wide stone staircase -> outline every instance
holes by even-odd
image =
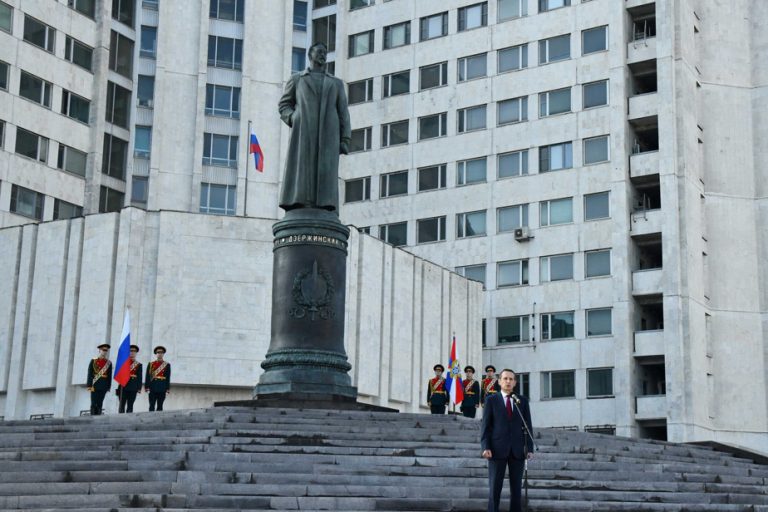
[[[82,418],[0,422],[0,511],[48,511],[73,510],[97,512],[142,511],[371,510],[390,511],[484,511],[487,503],[487,463],[479,457],[479,421],[456,417],[376,412],[227,407],[198,410]],[[536,434],[539,450],[529,466],[530,511],[768,511],[768,466],[703,447],[555,430],[539,430]],[[508,490],[504,489],[502,510],[508,510]]]

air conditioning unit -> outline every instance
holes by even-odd
[[[531,240],[532,236],[528,227],[521,227],[514,230],[514,236],[517,241],[521,242]]]

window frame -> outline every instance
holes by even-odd
[[[539,261],[539,279],[540,283],[574,280],[574,253],[561,253],[559,254],[540,256]],[[570,260],[570,275],[566,277],[559,277],[556,279],[552,279],[552,261],[553,259],[565,261],[565,257]]]
[[[613,336],[613,322],[612,307],[603,307],[599,308],[590,308],[585,310],[585,336],[588,338],[605,337],[609,337]],[[590,334],[590,314],[598,312],[605,312],[607,311],[609,315],[609,328],[608,332],[601,332],[594,334]]]
[[[502,22],[510,20],[524,17],[528,15],[527,6],[528,0],[517,0],[518,4],[518,12],[516,15],[508,16],[502,16],[502,3],[510,0],[497,0],[497,12],[498,22]]]
[[[538,172],[541,174],[550,172],[554,172],[573,168],[573,144],[571,140],[557,143],[545,145],[538,148],[539,154],[539,168]],[[552,167],[552,152],[553,148],[559,148],[562,147],[562,167]],[[546,161],[546,167],[544,164]]]
[[[541,13],[548,12],[559,9],[571,6],[571,0],[558,0],[563,2],[563,5],[556,6],[554,7],[550,7],[549,4],[551,0],[538,0],[538,12]]]
[[[86,98],[64,89],[62,91],[62,108],[61,113],[69,118],[87,125],[89,125],[91,101]],[[83,119],[72,114],[72,105],[73,101],[81,101],[85,103],[87,107],[87,112],[86,119]]]
[[[134,158],[150,159],[151,155],[152,141],[152,125],[136,125],[134,129],[134,150],[133,154]],[[148,135],[149,139],[147,148],[139,148],[138,143],[140,142],[138,133],[140,129],[143,131],[148,130]]]
[[[444,163],[421,167],[417,169],[418,173],[417,180],[417,192],[426,192],[435,190],[439,190],[447,188],[447,164]],[[437,179],[437,187],[431,188],[422,188],[422,172],[432,171],[434,168]]]
[[[586,395],[587,399],[591,399],[614,398],[615,396],[613,381],[614,373],[614,367],[600,367],[596,368],[586,368]],[[610,382],[611,386],[610,393],[606,394],[592,394],[591,391],[590,380],[590,376],[595,372],[603,372],[605,371],[610,371]]]
[[[239,142],[239,136],[235,135],[221,134],[209,132],[204,132],[202,165],[214,167],[237,168],[238,164]],[[215,142],[217,138],[227,138],[228,150],[228,158],[224,159],[214,155]],[[209,153],[206,158],[206,151]]]
[[[419,91],[423,91],[443,87],[448,85],[447,61],[440,62],[420,67],[419,70]],[[439,67],[438,71],[439,77],[438,84],[427,87],[424,86],[424,78],[423,73],[431,68],[434,68]]]
[[[242,94],[241,88],[232,86],[209,83],[206,83],[205,115],[217,117],[236,119],[240,119],[240,106]],[[222,92],[226,95],[228,93],[230,106],[229,110],[220,109],[216,107],[217,101],[217,92]],[[211,106],[209,108],[209,91],[210,93]]]
[[[111,81],[108,81],[108,86],[105,115],[105,120],[109,123],[127,129],[129,129],[131,119],[132,91],[129,90]],[[120,112],[116,106],[116,99],[118,99],[118,93],[123,96],[125,112]],[[125,115],[125,121],[122,125],[116,113]]]
[[[487,1],[461,7],[457,10],[457,32],[461,32],[483,27],[488,25],[488,10]],[[467,26],[467,14],[472,10],[472,9],[480,8],[480,24],[475,26]]]
[[[371,199],[371,176],[366,176],[366,177],[350,179],[344,181],[344,203],[353,203],[367,201]],[[360,199],[351,199],[349,198],[352,187],[356,187],[358,184],[360,187]]]
[[[487,52],[484,52],[466,56],[457,59],[457,83],[462,83],[478,79],[484,78],[488,77]],[[483,70],[482,74],[474,75],[470,77],[468,73],[470,69],[470,62],[476,60],[479,62],[482,56]]]
[[[93,64],[93,48],[70,36],[71,35],[65,35],[65,50],[64,59],[93,74],[92,68]],[[85,66],[75,60],[75,47],[79,47],[83,50],[89,53],[89,57],[88,66]]]
[[[419,20],[419,41],[421,42],[448,36],[448,11],[438,13],[421,17]],[[440,35],[432,36],[428,36],[429,23],[430,19],[440,17],[441,25],[441,31]]]
[[[521,259],[501,261],[497,262],[496,285],[497,289],[521,287],[522,286],[528,286],[530,283],[530,264],[528,258],[521,258]],[[515,266],[518,267],[516,274],[516,282],[513,280],[508,283],[501,280],[502,272],[502,267],[508,267],[514,272],[511,268]]]
[[[540,314],[541,336],[541,341],[547,341],[568,340],[575,339],[575,313],[574,309],[569,311],[563,311],[543,313]],[[570,336],[566,336],[554,338],[552,336],[552,318],[557,315],[570,315],[571,319]],[[545,323],[544,317],[546,317],[546,321]]]
[[[575,374],[575,370],[559,370],[555,371],[542,372],[541,377],[542,377],[541,386],[541,401],[558,400],[564,400],[576,398]],[[572,392],[572,394],[565,394],[561,396],[553,396],[552,387],[553,389],[552,377],[556,374],[570,374],[571,381],[568,387]],[[546,386],[545,383],[545,378],[546,380]]]
[[[572,58],[571,53],[571,33],[562,34],[539,40],[539,57],[538,61],[539,65],[544,65],[569,60]],[[562,38],[567,38],[568,42],[568,55],[554,59],[550,55],[551,52],[550,47],[552,42]],[[545,48],[544,52],[541,48]]]
[[[348,35],[348,58],[352,58],[375,53],[374,40],[375,29],[370,30]],[[363,37],[368,37],[368,51],[363,53],[357,53],[356,41]]]
[[[104,133],[104,141],[102,163],[101,170],[102,174],[109,176],[124,182],[127,170],[127,162],[129,150],[129,142],[109,133]],[[113,144],[116,139],[121,144],[123,150],[122,161],[117,163],[122,165],[118,168],[114,165],[112,157],[113,155]],[[113,170],[121,171],[121,174],[113,174]]]
[[[75,218],[83,216],[83,207],[54,197],[54,207],[53,216],[52,220],[59,220]],[[61,215],[62,206],[66,206],[67,208],[71,208],[73,214],[68,216]]]
[[[508,73],[528,68],[528,43],[522,43],[522,44],[511,46],[497,50],[497,74]],[[513,68],[502,69],[502,58],[504,52],[512,51],[517,49],[518,57],[517,56],[518,66]]]
[[[473,211],[456,213],[456,238],[459,239],[473,238],[487,235],[487,210],[477,210]],[[470,216],[478,215],[482,214],[483,221],[482,232],[470,234],[466,234],[471,225]]]
[[[529,175],[530,170],[529,153],[529,149],[521,149],[497,154],[497,179],[504,179],[525,176]],[[501,163],[502,158],[508,157],[515,154],[519,154],[518,163],[519,172],[516,174],[501,175],[502,167]]]
[[[478,282],[482,283],[484,289],[486,288],[487,274],[487,264],[484,263],[480,264],[468,265],[456,267],[455,268],[456,273],[467,279]],[[472,269],[479,269],[482,268],[482,272],[483,276],[482,280],[471,277],[467,275],[467,270]]]
[[[242,70],[243,40],[237,38],[213,35],[208,35],[208,45],[207,66],[217,68],[223,69]],[[227,62],[219,57],[219,49],[220,41],[224,41],[222,40],[232,41],[232,56],[231,65],[223,65]],[[213,42],[213,50],[214,54],[212,59],[210,54],[211,48],[211,42]]]
[[[586,110],[591,109],[607,106],[610,104],[610,98],[609,79],[602,79],[604,80],[599,80],[582,84],[582,110]],[[604,84],[605,88],[605,103],[600,103],[592,105],[587,105],[587,89],[590,87],[596,86],[599,84]]]
[[[407,246],[408,224],[407,220],[399,222],[384,224],[379,226],[379,236],[378,238],[386,243],[395,247]],[[396,227],[398,228],[402,226],[406,227],[405,228],[404,239],[403,243],[398,244],[390,241],[390,231]]]
[[[347,83],[347,89],[348,103],[350,106],[373,101],[373,77],[365,79]],[[364,99],[359,101],[353,101],[353,96],[352,92],[354,87],[362,85],[365,90],[364,93]]]
[[[22,39],[26,42],[43,50],[49,53],[55,53],[56,29],[53,27],[25,13],[24,16],[24,23]],[[44,32],[43,41],[42,45],[28,38],[33,36],[28,33],[27,21],[41,25]],[[32,29],[28,29],[30,33]]]
[[[117,73],[129,79],[133,79],[133,57],[135,42],[127,37],[112,29],[110,36],[110,52],[109,56],[108,69]],[[127,56],[123,53],[126,45],[128,46]],[[123,65],[127,61],[127,66]]]
[[[610,277],[612,273],[611,250],[610,248],[606,249],[597,249],[593,250],[585,251],[584,262],[584,273],[585,279],[593,279],[597,278]],[[604,274],[598,274],[590,275],[589,270],[589,255],[595,255],[603,253],[608,253],[608,272]]]
[[[142,25],[140,28],[139,41],[139,54],[140,58],[156,59],[157,55],[158,33],[158,27],[146,25]],[[152,44],[152,48],[144,48],[145,43],[150,42],[145,40],[145,34],[151,34],[153,33],[155,37],[151,40]]]
[[[385,148],[405,145],[409,144],[410,139],[409,118],[404,120],[395,121],[388,123],[382,124],[382,133],[381,148]],[[406,141],[391,143],[393,128],[397,126],[406,126]]]
[[[87,167],[87,159],[88,155],[87,153],[61,143],[58,144],[57,168],[62,171],[67,173],[85,178]],[[81,158],[83,162],[82,172],[80,172],[76,169],[72,169],[68,164],[70,161],[70,153],[77,154],[79,158]]]
[[[457,187],[487,182],[487,157],[485,156],[456,161],[456,183]],[[483,161],[484,165],[483,174],[483,179],[474,179],[470,181],[467,180],[467,167],[469,163]]]
[[[501,317],[497,317],[496,322],[496,342],[497,346],[508,345],[523,345],[532,343],[532,338],[530,330],[530,315],[517,315]],[[505,322],[510,320],[513,324],[517,320],[520,340],[502,341],[501,330],[501,322]],[[508,337],[515,337],[513,335]]]
[[[445,215],[419,219],[417,219],[416,244],[418,245],[441,242],[446,240],[446,216]],[[424,240],[421,239],[421,229],[424,223],[432,222],[436,222],[435,228],[434,239]]]
[[[539,202],[540,206],[539,213],[540,227],[545,227],[562,225],[573,224],[573,196],[563,198],[559,198],[541,201]],[[552,203],[563,201],[567,201],[565,200],[569,201],[570,207],[570,220],[568,221],[552,223],[551,218]],[[547,212],[547,224],[545,224],[541,221],[543,220],[542,209],[546,204]]]
[[[11,189],[11,195],[9,207],[9,212],[24,217],[42,221],[44,217],[45,207],[44,209],[45,197],[43,193],[16,184],[12,184]],[[34,198],[34,214],[27,213],[19,210],[19,195],[22,193]]]
[[[10,5],[5,2],[0,1],[0,9],[7,7],[8,17],[10,24],[7,29],[3,26],[0,26],[0,30],[7,33],[12,34],[13,30],[14,10],[13,6]]]
[[[528,96],[521,96],[519,97],[511,98],[497,102],[497,127],[513,124],[517,124],[528,121]],[[512,102],[517,102],[517,120],[502,121],[502,114],[501,110],[503,105]]]
[[[517,229],[525,227],[529,227],[529,203],[522,203],[518,204],[497,208],[497,234],[508,233],[514,232]],[[518,225],[517,225],[508,229],[502,229],[502,222],[501,218],[503,213],[507,211],[511,212],[517,210],[516,218]]]
[[[417,135],[417,141],[421,141],[434,139],[444,137],[447,135],[447,112],[442,112],[440,113],[427,115],[418,118],[417,123],[418,132]],[[423,135],[424,131],[422,123],[433,120],[432,119],[437,117],[438,127],[437,135],[427,137]]]
[[[32,74],[20,68],[19,81],[19,97],[20,97],[40,105],[45,108],[52,109],[53,84],[42,78]],[[35,98],[31,96],[31,93],[22,93],[23,90],[35,91],[36,87],[29,87],[26,89],[22,89],[23,82],[25,79],[36,83],[39,82],[40,98]]]
[[[221,17],[221,0],[211,0],[209,6],[209,18],[225,21],[240,23],[244,23],[244,6],[246,2],[245,0],[230,0],[235,2],[232,14],[232,18],[225,17]]]
[[[397,23],[383,27],[382,34],[382,50],[392,49],[410,45],[411,43],[411,20]],[[392,43],[393,31],[402,28],[404,29],[404,43],[395,45]]]
[[[382,76],[382,99],[408,94],[410,93],[410,69],[387,74]],[[393,93],[393,85],[396,79],[401,76],[407,76],[407,90],[402,92]]]
[[[594,27],[587,29],[581,30],[581,42],[582,56],[584,56],[608,51],[608,25],[602,25],[600,26]],[[603,43],[604,47],[600,49],[596,50],[592,50],[588,52],[585,51],[585,40],[584,38],[587,33],[596,31],[596,30],[603,29]]]
[[[372,127],[370,126],[351,130],[351,134],[349,148],[349,154],[370,151],[372,148]],[[352,142],[354,139],[355,135],[363,132],[363,149],[358,149],[352,146]]]
[[[203,182],[199,185],[201,191],[200,196],[199,213],[214,215],[219,215],[232,216],[236,215],[237,207],[237,189],[236,185],[226,185]],[[223,206],[211,206],[211,191],[219,189],[224,191],[224,202]],[[204,203],[203,199],[204,193],[206,201]]]
[[[409,171],[407,170],[403,170],[386,173],[380,175],[380,181],[379,198],[383,199],[387,198],[405,196],[409,194]],[[405,192],[391,192],[392,185],[391,181],[395,178],[405,177]]]
[[[135,20],[135,4],[134,0],[112,0],[112,19],[113,19],[133,29]],[[124,9],[123,6],[129,6],[129,9]]]
[[[100,186],[99,203],[99,213],[105,213],[116,212],[122,209],[125,205],[125,193],[119,191],[109,187],[102,185]],[[119,199],[119,204],[117,208],[113,208],[116,206],[111,202],[117,199]]]
[[[458,109],[457,110],[457,134],[468,133],[487,129],[487,104],[481,104]],[[469,116],[475,112],[478,112],[482,110],[482,126],[470,127],[467,126],[469,121]]]
[[[583,153],[583,166],[596,165],[603,163],[610,162],[610,136],[606,134],[607,135],[602,135],[583,139],[583,145],[582,149]],[[588,143],[594,143],[601,140],[605,140],[605,158],[600,160],[588,161],[587,158],[588,153],[587,148]]]
[[[539,118],[542,118],[572,113],[573,111],[571,86],[547,91],[539,93]],[[552,109],[552,98],[556,95],[562,94],[567,90],[568,102],[567,110],[560,110],[553,112]]]
[[[19,156],[41,162],[46,165],[47,165],[50,148],[50,139],[29,130],[16,126],[16,142],[14,150],[14,153]],[[28,155],[19,151],[19,142],[21,140],[20,134],[25,136],[28,134],[35,138],[35,156]]]

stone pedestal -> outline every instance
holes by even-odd
[[[349,229],[340,223],[336,213],[317,209],[295,209],[287,212],[284,219],[274,224],[272,311],[270,347],[261,365],[264,371],[254,391],[254,397],[259,401],[293,401],[299,395],[303,401],[355,401],[358,391],[352,386],[348,372],[351,368],[344,347],[346,263]]]

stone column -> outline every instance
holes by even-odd
[[[344,347],[346,260],[349,229],[340,223],[335,212],[319,209],[301,208],[288,211],[283,220],[274,223],[272,314],[270,347],[261,365],[264,370],[253,396],[260,400],[356,401],[357,393],[348,373],[351,368]]]

